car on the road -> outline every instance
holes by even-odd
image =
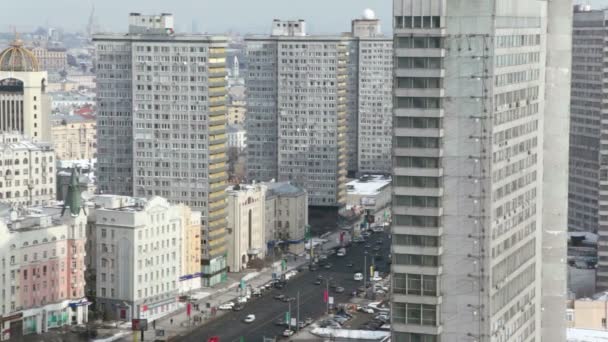
[[[234,302],[228,302],[224,304],[223,304],[218,307],[219,310],[232,310],[235,305]]]
[[[366,292],[366,288],[363,286],[361,286],[357,288],[357,292],[362,292],[360,293],[365,292]]]
[[[274,324],[278,326],[283,326],[287,325],[287,324],[284,319],[277,319]]]
[[[318,266],[314,264],[310,264],[312,265],[309,265],[309,270],[312,271],[316,271],[318,270]]]
[[[380,249],[380,247],[379,246],[375,246],[373,249],[373,251],[379,251]]]
[[[375,312],[373,308],[366,306],[365,307],[361,306],[362,307],[358,307],[358,311],[367,313],[372,314]]]
[[[363,247],[367,248],[371,248],[371,245],[369,244],[365,244],[365,246]]]
[[[283,300],[284,297],[285,299],[285,295],[281,294],[277,295],[276,295],[272,298],[279,300]]]
[[[329,284],[329,287],[333,289],[338,287],[338,285],[335,281],[331,281]]]
[[[345,291],[344,287],[343,287],[337,286],[339,287],[336,287],[334,291],[337,293],[343,293]]]
[[[300,329],[304,329],[302,328],[306,327],[306,323],[303,321],[299,321],[298,324],[298,328]]]
[[[293,335],[294,333],[295,332],[289,329],[287,329],[283,332],[283,336],[285,337],[289,337]]]
[[[318,280],[315,280],[314,284],[317,285],[321,285],[322,283],[321,279],[316,279]]]
[[[353,263],[348,263],[347,262],[346,267],[352,268],[354,265]]]
[[[237,304],[233,306],[232,310],[235,311],[239,311],[243,310],[244,306],[241,304]]]
[[[378,275],[373,275],[375,276],[371,277],[371,281],[381,281],[382,279],[383,278]]]
[[[296,301],[295,300],[297,299],[294,297],[286,297],[288,296],[284,297],[281,300],[281,301],[286,302]]]
[[[377,239],[375,243],[379,245],[381,245],[385,242],[383,240],[379,239],[378,241]]]
[[[327,259],[327,255],[323,254],[322,253],[319,257],[319,260],[325,260]]]
[[[332,266],[332,264],[330,263],[328,263],[324,265],[325,270],[326,269],[330,269]]]
[[[282,282],[275,282],[274,285],[275,288],[277,289],[281,289],[286,285]]]
[[[363,277],[362,273],[355,273],[354,276],[354,280],[357,281],[362,281],[364,277]]]
[[[243,322],[247,323],[251,323],[255,321],[256,317],[254,316],[256,315],[251,314],[247,315],[243,321]]]
[[[306,325],[309,325],[313,323],[315,321],[311,318],[309,317],[308,316],[305,320]]]
[[[375,320],[377,320],[381,321],[385,323],[389,321],[391,319],[385,314],[379,314],[374,317]]]

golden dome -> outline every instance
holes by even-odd
[[[39,71],[39,63],[33,53],[27,49],[23,47],[23,41],[17,38],[16,38],[9,47],[0,53],[0,71],[11,72],[26,72]]]

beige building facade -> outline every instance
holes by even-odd
[[[266,187],[262,185],[235,185],[227,190],[228,198],[228,267],[230,272],[237,272],[247,267],[247,263],[252,260],[263,258],[266,251],[265,222],[266,209],[265,205],[266,191]]]
[[[48,48],[42,47],[36,47],[31,50],[34,55],[38,60],[40,65],[40,69],[49,72],[58,72],[67,69],[67,53],[65,48],[52,47]]]
[[[78,116],[65,116],[61,115],[57,119],[53,119],[51,131],[52,139],[56,154],[58,159],[64,160],[93,159],[97,157],[96,130],[96,121],[82,118]]]
[[[304,241],[306,230],[308,223],[308,195],[306,191],[288,182],[271,182],[262,184],[267,187],[266,196],[266,239],[274,246],[282,244],[285,249],[293,253],[300,253],[304,251]]]
[[[608,292],[601,292],[590,298],[584,298],[573,300],[568,302],[568,308],[566,312],[566,320],[569,328],[604,330],[607,328],[608,311],[607,307],[608,297]]]

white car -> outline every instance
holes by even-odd
[[[254,322],[256,318],[255,315],[251,314],[250,314],[248,315],[247,315],[243,321],[246,323],[250,323]]]
[[[355,273],[354,276],[354,280],[357,281],[361,281],[363,280],[363,276],[362,273]]]
[[[373,314],[375,312],[374,309],[368,306],[364,307],[362,307],[361,306],[360,311],[363,312],[370,314]]]
[[[380,281],[383,279],[383,278],[377,275],[372,276],[374,277],[370,277],[370,281],[375,281],[373,282]]]
[[[283,332],[283,336],[285,337],[289,337],[293,335],[294,333],[295,332],[289,329],[287,329]]]
[[[230,302],[223,304],[218,307],[218,309],[223,310],[232,310],[235,304],[233,302]]]
[[[237,302],[240,303],[246,303],[248,299],[247,298],[246,296],[241,296],[237,298]]]

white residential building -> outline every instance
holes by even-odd
[[[172,205],[165,198],[155,197],[148,200],[122,196],[102,195],[95,197],[95,225],[91,232],[94,236],[95,247],[96,297],[97,310],[105,313],[109,319],[128,320],[136,318],[157,319],[179,308],[178,296],[182,292],[200,287],[200,272],[193,273],[192,265],[200,262],[200,249],[200,241],[186,241],[192,237],[192,228],[200,227],[200,213],[192,212],[184,205]],[[184,249],[190,249],[187,253]]]
[[[394,90],[392,264],[391,328],[393,341],[501,341],[565,341],[567,194],[572,1],[563,0],[547,1],[512,0],[506,1],[466,0],[393,0],[395,57]]]
[[[265,205],[266,191],[266,187],[262,185],[257,184],[253,185],[235,185],[227,190],[228,198],[228,267],[231,272],[238,272],[245,268],[250,260],[265,258],[266,251],[265,220],[266,209]]]
[[[33,141],[16,132],[5,132],[0,134],[0,202],[11,203],[29,206],[34,205],[43,205],[55,200],[56,184],[55,152],[51,143]]]
[[[228,148],[234,148],[240,151],[244,150],[247,146],[246,131],[241,125],[236,124],[232,124],[227,126],[227,134],[228,142],[227,144]]]

